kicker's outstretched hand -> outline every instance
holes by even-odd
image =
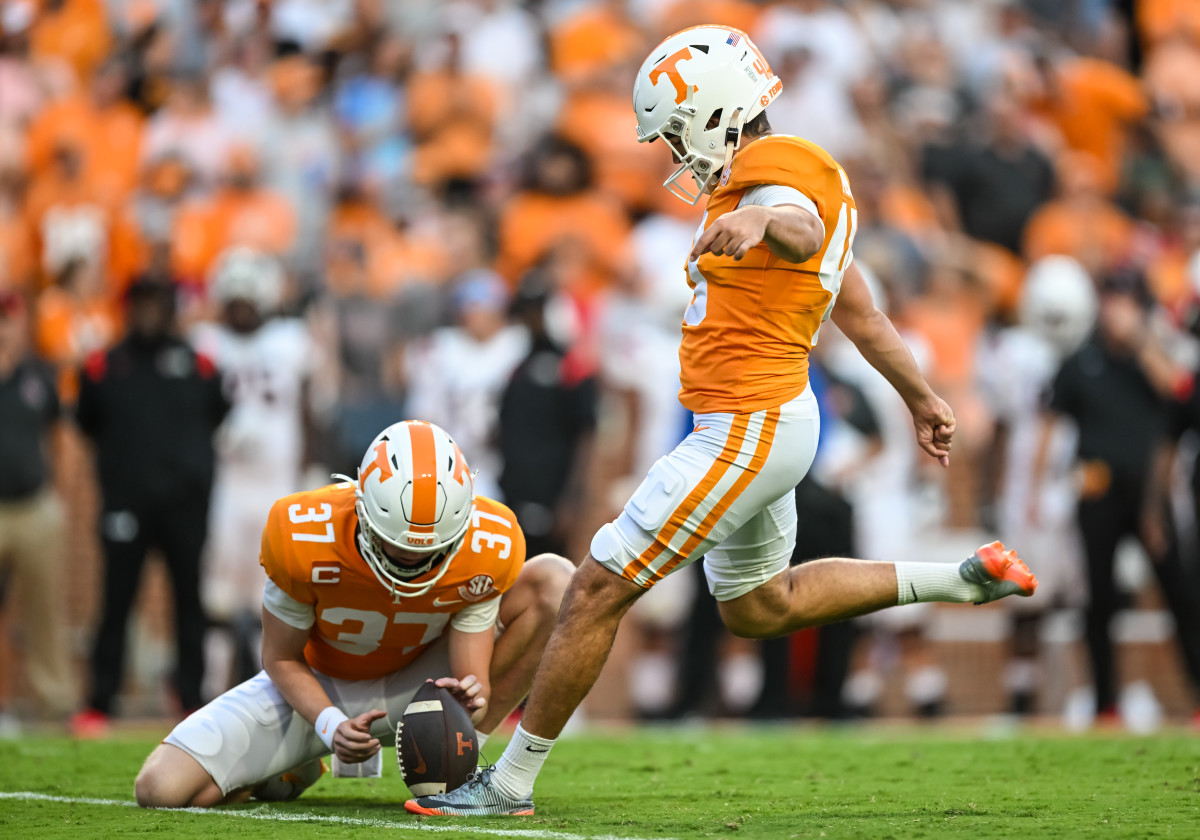
[[[956,427],[956,422],[952,411],[947,403],[936,395],[920,403],[910,407],[918,443],[922,450],[939,461],[943,467],[948,467],[953,435]]]
[[[728,255],[739,261],[754,247],[761,243],[765,237],[769,216],[763,207],[749,206],[720,215],[697,239],[689,256],[689,261],[694,261],[707,252],[718,256]]]

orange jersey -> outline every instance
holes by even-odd
[[[698,235],[721,215],[736,210],[747,192],[757,186],[774,185],[796,189],[811,201],[824,226],[825,236],[821,249],[804,263],[791,263],[773,254],[764,242],[749,251],[741,261],[708,253],[687,265],[688,281],[695,294],[685,314],[680,352],[682,405],[696,413],[722,412],[749,413],[781,405],[801,393],[807,385],[808,355],[821,322],[830,314],[850,259],[858,215],[844,170],[821,147],[797,137],[770,135],[751,142],[739,151],[709,199]]]
[[[270,579],[294,600],[314,607],[316,617],[304,654],[310,667],[334,678],[357,680],[377,678],[403,669],[444,633],[452,616],[472,604],[498,597],[512,586],[525,560],[525,540],[513,513],[499,502],[477,496],[472,521],[459,551],[448,561],[452,565],[434,588],[418,598],[390,594],[358,552],[356,542],[355,485],[341,483],[284,497],[273,504],[262,538],[260,561]]]

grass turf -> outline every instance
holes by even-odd
[[[430,836],[432,827],[440,837],[615,838],[931,838],[1200,837],[1200,738],[1183,731],[1157,737],[1020,735],[996,741],[933,730],[822,730],[782,728],[645,731],[577,738],[558,744],[538,784],[536,817],[465,821],[411,818],[400,806],[407,793],[389,756],[381,780],[324,778],[295,803],[236,806],[241,816],[146,811],[120,806],[0,798],[0,838],[98,837],[247,838],[307,838],[384,833],[391,837]],[[0,793],[26,791],[71,798],[131,800],[133,777],[158,738],[124,736],[102,743],[35,737],[0,743]],[[302,815],[335,816],[354,823],[329,824]],[[486,750],[495,758],[498,744]]]

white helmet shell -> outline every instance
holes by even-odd
[[[1078,348],[1092,331],[1098,313],[1098,297],[1091,277],[1078,261],[1068,256],[1047,256],[1030,267],[1020,299],[1019,316],[1021,324],[1051,343],[1059,353],[1065,356]]]
[[[404,421],[385,428],[370,445],[359,468],[356,484],[360,552],[382,583],[400,595],[412,597],[426,594],[444,575],[471,522],[474,506],[473,476],[460,449],[442,428],[422,421]],[[409,567],[392,562],[384,552],[383,544],[427,557],[426,561]],[[431,579],[417,582],[439,562],[442,567]]]
[[[729,27],[702,25],[683,30],[667,38],[651,52],[637,74],[633,94],[639,142],[648,142],[660,137],[675,147],[683,163],[663,184],[671,193],[694,205],[704,193],[710,191],[725,164],[728,146],[735,150],[740,143],[742,126],[763,111],[779,94],[783,85],[746,33]],[[691,193],[679,180],[689,170],[695,179],[697,190]],[[715,115],[719,115],[713,128],[706,127]]]
[[[212,273],[209,289],[212,299],[221,306],[238,299],[250,301],[262,315],[274,312],[282,304],[284,288],[284,272],[277,257],[242,245],[227,250],[220,256]]]

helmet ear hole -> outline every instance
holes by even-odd
[[[705,128],[706,131],[714,129],[719,125],[723,114],[723,108],[719,108],[711,114],[707,122]]]

